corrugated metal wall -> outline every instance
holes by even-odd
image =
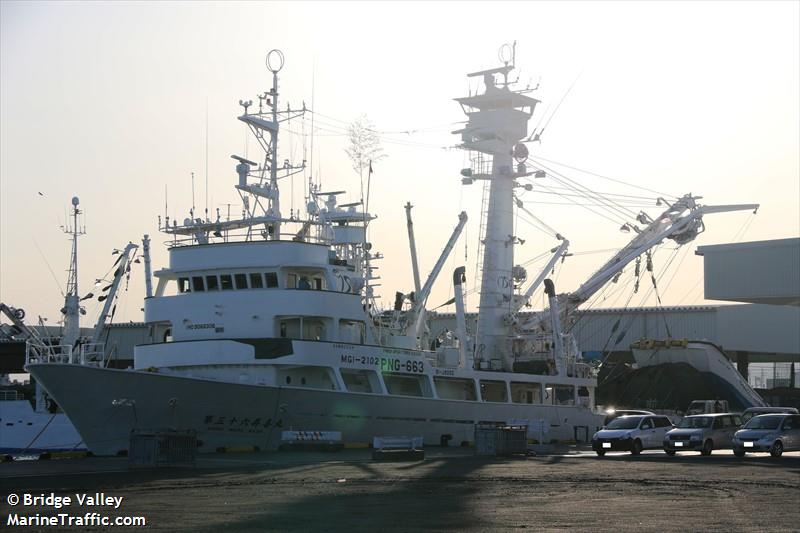
[[[649,308],[621,310],[599,310],[580,313],[577,321],[572,330],[582,351],[627,351],[632,343],[644,337],[662,339],[669,337],[678,338],[717,340],[716,311],[715,307],[696,307],[694,308],[666,308],[662,310]]]

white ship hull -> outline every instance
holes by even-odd
[[[20,453],[31,454],[54,451],[82,450],[86,449],[81,438],[73,425],[64,413],[37,412],[27,400],[0,401],[0,453],[16,454]]]
[[[752,406],[763,406],[767,405],[758,393],[754,391],[727,357],[720,350],[717,346],[709,342],[691,341],[683,345],[665,345],[664,341],[655,346],[644,347],[647,340],[632,346],[632,352],[638,367],[644,367],[665,364],[683,363],[688,364],[699,371],[713,374],[728,384],[737,398],[738,403],[747,407]]]
[[[586,407],[461,401],[319,390],[297,387],[282,387],[234,383],[130,370],[118,370],[66,364],[31,364],[27,369],[67,411],[90,450],[97,455],[113,455],[128,449],[131,430],[167,428],[197,431],[200,452],[212,452],[222,447],[256,446],[262,450],[274,450],[281,444],[281,430],[340,431],[345,444],[370,442],[374,435],[422,435],[426,445],[440,445],[442,435],[452,435],[451,445],[473,441],[474,425],[480,422],[507,423],[514,420],[545,421],[550,439],[563,440],[584,439],[600,425],[602,418]]]

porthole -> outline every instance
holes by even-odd
[[[286,384],[290,384],[291,382],[291,376],[286,376]]]

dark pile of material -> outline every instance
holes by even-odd
[[[621,408],[660,409],[684,411],[693,400],[728,400],[731,410],[740,411],[750,406],[744,404],[737,393],[727,382],[708,372],[701,372],[687,363],[670,363],[636,369],[627,364],[602,365],[598,379],[596,404]]]

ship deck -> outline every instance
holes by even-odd
[[[427,448],[424,462],[388,463],[372,462],[369,450],[345,450],[337,453],[291,452],[240,454],[215,454],[199,456],[195,469],[129,470],[126,458],[101,458],[24,461],[0,464],[1,512],[4,525],[9,513],[50,515],[96,512],[109,516],[145,516],[149,531],[333,531],[376,530],[392,531],[441,530],[480,531],[524,528],[554,530],[672,530],[685,524],[692,530],[794,530],[800,518],[800,452],[788,453],[776,460],[763,453],[736,459],[729,451],[715,451],[710,458],[688,453],[669,458],[659,451],[645,452],[639,457],[613,453],[600,460],[585,448],[556,450],[547,455],[503,459],[476,457],[471,449]],[[60,496],[99,492],[124,499],[118,510],[72,506],[63,508],[8,506],[8,494],[48,494],[53,491]]]

